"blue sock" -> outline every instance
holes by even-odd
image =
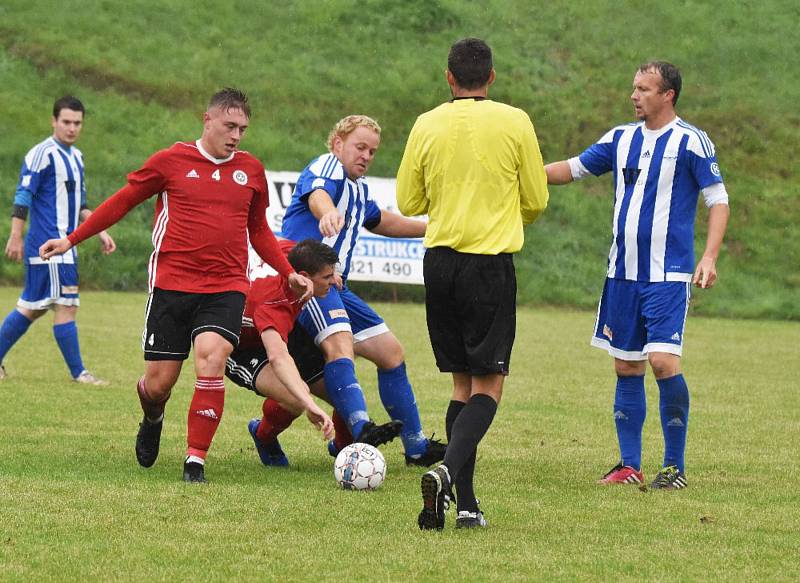
[[[355,441],[357,442],[365,423],[369,421],[366,403],[362,390],[355,374],[355,369],[353,361],[347,358],[342,358],[328,363],[324,367],[324,379],[328,395],[334,407],[345,420]]]
[[[7,316],[0,327],[0,364],[8,352],[21,337],[25,334],[32,323],[33,322],[21,314],[18,310],[14,309]]]
[[[404,362],[394,369],[384,370],[378,369],[378,384],[380,397],[383,405],[392,420],[400,420],[403,424],[400,436],[404,445],[405,455],[416,456],[426,453],[428,441],[422,431],[420,417],[412,387],[407,376]]]
[[[72,321],[53,326],[53,334],[73,378],[77,378],[84,369],[83,363],[81,358],[80,349],[78,341],[78,332],[76,323]]]
[[[644,380],[644,375],[639,376],[618,376],[614,406],[614,417],[618,438],[621,457],[623,465],[631,466],[637,470],[641,470],[642,430],[646,416],[646,398]]]
[[[662,429],[665,443],[664,466],[675,465],[681,472],[685,474],[685,463],[684,458],[688,425],[689,407],[690,402],[688,388],[682,373],[672,377],[657,380],[660,391],[660,409]]]

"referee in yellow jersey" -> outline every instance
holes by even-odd
[[[407,216],[427,214],[429,220],[425,240],[424,272],[428,331],[439,371],[453,374],[453,394],[446,415],[448,445],[443,464],[423,475],[421,485],[424,507],[418,519],[420,529],[443,529],[452,486],[456,486],[458,513],[456,529],[487,526],[474,492],[473,483],[477,446],[493,421],[509,366],[516,325],[516,278],[512,255],[523,246],[523,226],[534,221],[547,205],[548,193],[542,158],[532,122],[525,111],[487,99],[488,89],[495,79],[491,48],[481,39],[467,38],[456,42],[450,50],[446,75],[453,99],[419,116],[409,136],[397,179],[397,200],[400,211]]]

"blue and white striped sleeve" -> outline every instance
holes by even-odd
[[[570,166],[573,175],[573,179],[578,179],[590,174],[595,176],[599,176],[613,169],[615,129],[608,132],[599,140],[587,149],[575,159],[570,160]]]

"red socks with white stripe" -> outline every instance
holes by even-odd
[[[187,450],[188,460],[203,463],[205,459],[223,414],[224,404],[224,385],[222,377],[197,377],[194,394],[188,411]]]

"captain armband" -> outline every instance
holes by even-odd
[[[14,204],[12,214],[11,213],[12,218],[18,218],[24,221],[27,219],[29,210],[28,206],[21,205],[17,204]]]

